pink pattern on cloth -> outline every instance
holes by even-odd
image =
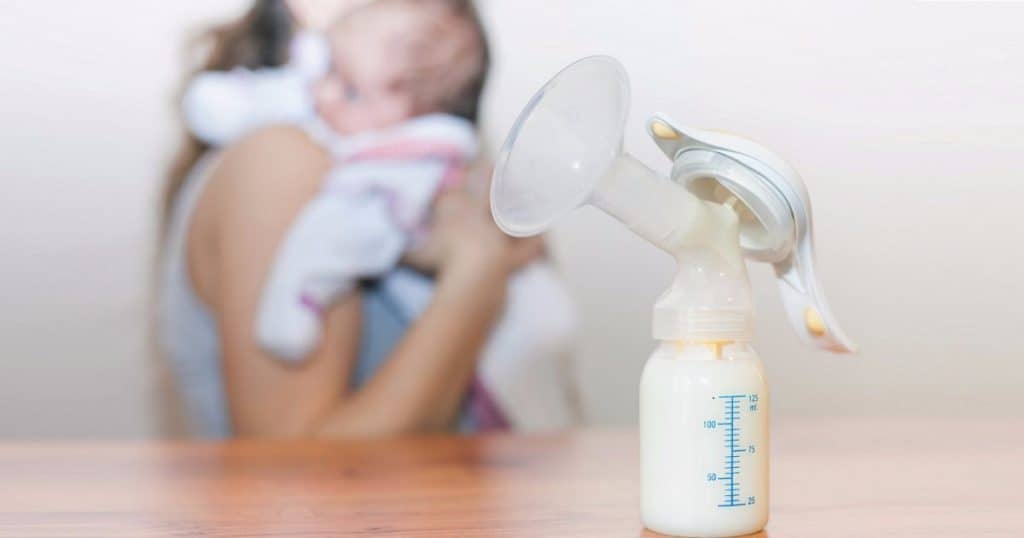
[[[468,158],[465,151],[455,144],[418,139],[407,139],[369,148],[352,154],[341,161],[343,163],[355,163],[364,161],[385,160],[430,160],[441,161],[446,165],[442,177],[434,196],[460,186],[464,183],[466,176],[464,164]],[[426,234],[426,230],[421,222],[406,222],[402,217],[399,205],[400,201],[397,195],[382,187],[372,187],[366,191],[383,196],[387,201],[391,215],[403,230],[413,237],[414,242]]]
[[[325,310],[324,306],[319,303],[316,299],[307,294],[303,293],[299,299],[301,305],[314,313],[318,318],[323,318]]]
[[[407,233],[411,233],[415,231],[419,223],[413,222],[407,222],[403,219],[402,210],[399,197],[394,191],[377,185],[373,185],[364,190],[362,194],[368,194],[382,197],[387,203],[389,212],[393,221],[397,223],[401,229]]]
[[[467,409],[477,432],[498,431],[506,431],[510,429],[510,425],[504,414],[495,402],[479,377],[474,377],[467,395]]]
[[[345,159],[344,162],[357,162],[367,160],[390,160],[425,159],[442,160],[446,162],[447,166],[438,190],[443,191],[461,184],[465,176],[460,165],[467,160],[466,152],[456,145],[447,143],[423,140],[409,139],[373,147],[354,154]]]

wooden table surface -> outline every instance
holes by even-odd
[[[396,536],[626,537],[646,535],[638,515],[638,455],[635,432],[586,431],[554,436],[526,437],[431,438],[369,442],[272,442],[180,443],[113,442],[15,443],[0,446],[0,536],[350,536],[381,534]],[[771,522],[765,535],[772,537],[1024,537],[1024,419],[980,419],[799,420],[773,425]]]

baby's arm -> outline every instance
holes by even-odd
[[[256,332],[260,346],[281,358],[294,361],[303,360],[319,343],[321,332],[321,314],[338,298],[352,290],[357,279],[382,273],[396,264],[406,244],[405,234],[394,224],[387,199],[369,196],[354,198],[321,193],[302,210],[281,245],[264,288],[257,320]]]

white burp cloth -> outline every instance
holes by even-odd
[[[310,32],[300,32],[292,39],[289,62],[281,66],[256,69],[236,68],[229,71],[205,71],[198,74],[189,82],[182,96],[182,113],[187,127],[197,138],[214,147],[224,146],[257,128],[277,123],[304,124],[316,116],[311,84],[325,75],[329,67],[330,53],[326,41],[321,35]]]

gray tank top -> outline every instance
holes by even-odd
[[[185,407],[185,413],[193,434],[208,438],[221,438],[232,435],[222,375],[221,350],[217,320],[196,293],[189,276],[185,249],[188,226],[195,206],[209,175],[208,170],[217,157],[212,151],[196,164],[174,203],[166,239],[159,293],[159,335],[162,352],[169,362]],[[361,338],[357,363],[350,382],[352,387],[359,387],[370,377],[389,355],[409,325],[411,320],[404,319],[395,302],[384,292],[385,286],[370,284],[363,286]],[[394,270],[415,274],[419,278],[426,278],[407,269]]]

